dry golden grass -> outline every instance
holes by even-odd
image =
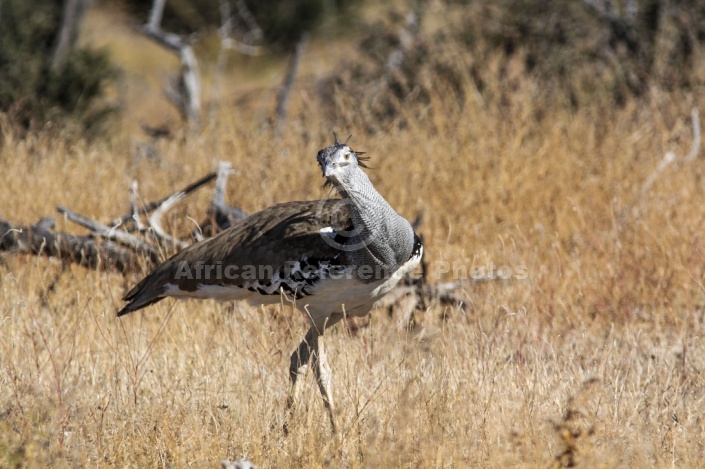
[[[350,144],[371,154],[373,183],[401,213],[411,218],[421,209],[426,214],[422,228],[433,281],[450,280],[475,266],[525,267],[528,278],[468,285],[466,309],[435,306],[417,314],[415,328],[399,332],[396,319],[376,310],[356,333],[338,325],[328,335],[341,435],[331,436],[317,389],[311,376],[288,438],[281,430],[288,384],[288,357],[307,329],[304,317],[286,306],[264,310],[237,304],[166,301],[120,320],[114,316],[122,293],[138,279],[62,265],[49,259],[15,255],[0,256],[0,466],[215,467],[220,459],[246,457],[262,467],[491,467],[572,465],[697,467],[705,461],[705,274],[703,159],[669,167],[644,197],[640,187],[668,150],[685,155],[691,143],[690,108],[703,103],[699,95],[673,96],[654,91],[648,100],[608,112],[549,112],[538,122],[530,96],[501,111],[469,100],[461,113],[429,111],[426,124],[369,137],[358,135]],[[0,153],[0,214],[16,223],[31,224],[61,204],[102,220],[127,211],[127,187],[135,177],[145,200],[155,199],[214,168],[218,160],[227,159],[241,172],[230,180],[229,202],[252,212],[276,202],[324,196],[314,153],[330,142],[330,126],[312,108],[309,94],[297,94],[291,130],[279,142],[240,109],[222,112],[220,121],[198,135],[157,144],[161,160],[135,159],[126,133],[106,143],[71,143],[40,137],[22,142],[9,140]],[[176,230],[189,230],[185,215],[199,219],[210,194],[202,193],[172,219]],[[75,229],[60,220],[59,229]]]

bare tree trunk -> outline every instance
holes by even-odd
[[[168,98],[176,105],[185,121],[189,123],[192,127],[197,128],[200,122],[201,98],[200,74],[196,57],[188,39],[179,35],[162,31],[160,25],[166,0],[154,0],[148,23],[143,28],[143,32],[162,46],[178,54],[181,62],[181,70],[175,86],[166,92]]]
[[[289,97],[295,81],[303,54],[309,38],[308,33],[303,33],[296,45],[294,50],[290,58],[284,81],[277,98],[276,115],[276,126],[275,135],[278,139],[284,130],[288,105]]]
[[[182,109],[182,115],[186,115],[186,121],[194,127],[198,127],[200,123],[201,100],[200,97],[201,92],[200,77],[197,60],[192,47],[188,44],[184,43],[180,48],[179,55],[181,62],[181,72],[178,80],[177,91],[177,98],[175,102]]]
[[[62,17],[62,22],[57,36],[55,48],[51,58],[51,70],[56,71],[62,68],[65,63],[66,59],[73,48],[77,39],[80,25],[91,0],[65,0]]]

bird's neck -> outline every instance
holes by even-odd
[[[409,222],[397,213],[380,194],[376,191],[368,177],[362,170],[358,169],[349,174],[345,180],[337,181],[335,185],[345,203],[349,209],[354,228],[352,236],[345,244],[352,248],[348,255],[355,264],[366,265],[380,269],[388,274],[395,271],[410,258],[413,249],[414,235],[413,230]]]

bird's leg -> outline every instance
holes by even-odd
[[[322,341],[322,330],[340,319],[334,316],[320,329],[313,325],[311,327],[297,349],[291,354],[290,369],[291,389],[287,401],[288,418],[290,418],[294,404],[300,400],[301,390],[303,386],[300,379],[306,372],[309,360],[314,370],[318,386],[323,398],[325,407],[328,412],[333,432],[336,433],[336,428],[331,388],[332,373]],[[288,434],[288,421],[284,426],[284,432]]]
[[[290,361],[290,373],[291,387],[287,402],[287,409],[290,414],[295,402],[299,400],[300,389],[302,388],[301,382],[298,378],[303,376],[306,373],[314,342],[318,342],[318,334],[314,327],[311,327],[297,349],[292,353]],[[287,426],[285,423],[284,429],[287,433]]]
[[[333,433],[337,431],[334,415],[334,407],[331,389],[332,374],[331,370],[324,347],[322,336],[318,336],[317,346],[312,359],[312,364],[319,388],[326,408],[328,412]]]

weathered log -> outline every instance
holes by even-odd
[[[37,223],[29,227],[16,226],[5,220],[0,218],[0,251],[16,253],[24,253],[58,258],[65,262],[74,263],[92,269],[103,269],[114,270],[122,273],[137,272],[145,262],[150,263],[149,258],[142,257],[138,252],[110,243],[99,243],[93,237],[76,235],[53,231],[55,224],[54,220],[50,218],[44,218]]]
[[[123,273],[138,272],[143,266],[152,267],[163,259],[163,252],[186,247],[188,242],[168,236],[161,227],[160,217],[181,199],[220,176],[214,200],[216,223],[216,232],[247,216],[242,210],[226,206],[224,193],[227,177],[232,171],[228,164],[221,163],[218,172],[211,172],[177,192],[139,208],[136,181],[131,186],[129,195],[131,212],[113,221],[114,226],[108,226],[64,207],[56,207],[58,211],[68,220],[90,230],[90,234],[82,236],[54,231],[55,223],[52,218],[46,218],[29,227],[17,225],[0,218],[0,251],[47,256],[78,264],[88,268],[105,268]],[[143,224],[139,216],[151,213],[147,225]],[[138,233],[129,233],[130,228]]]

